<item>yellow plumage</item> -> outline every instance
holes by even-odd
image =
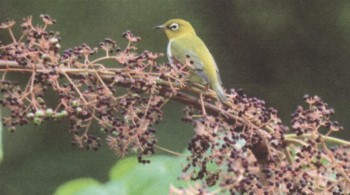
[[[191,76],[190,80],[198,82],[203,81],[202,83],[208,84],[217,94],[218,98],[221,102],[226,102],[226,97],[223,89],[221,85],[221,81],[218,68],[213,57],[204,43],[196,34],[192,26],[189,22],[179,19],[171,19],[164,24],[156,27],[164,30],[169,40],[167,49],[167,53],[170,63],[173,64],[174,60],[178,61],[181,63],[185,63],[188,56],[192,62],[193,61],[195,75]],[[199,75],[200,79],[195,79],[199,77]]]

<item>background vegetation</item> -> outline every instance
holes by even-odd
[[[54,1],[34,0],[30,1],[0,0],[0,21],[9,18],[18,20],[29,15],[34,15],[34,21],[39,20],[38,16],[43,13],[49,14],[59,22],[53,27],[62,33],[63,40],[61,44],[62,50],[85,42],[91,45],[96,45],[107,36],[121,41],[118,45],[126,45],[125,41],[120,38],[121,33],[128,29],[141,36],[143,40],[138,44],[138,48],[158,52],[165,51],[167,40],[163,33],[151,30],[153,26],[160,24],[171,18],[182,18],[190,21],[212,52],[221,71],[223,83],[226,88],[242,88],[250,96],[256,96],[266,101],[268,106],[276,107],[285,124],[289,123],[290,115],[298,104],[302,103],[301,97],[306,93],[319,95],[336,110],[335,118],[345,127],[343,138],[350,135],[347,130],[350,125],[348,118],[350,89],[348,72],[350,68],[350,3],[345,1],[223,1],[219,3],[211,1],[164,1],[160,0],[146,1],[139,0],[131,1],[74,1],[68,0]],[[70,146],[70,136],[66,123],[46,123],[38,128],[33,126],[19,129],[14,133],[3,131],[4,160],[0,167],[0,194],[47,194],[53,192],[58,185],[68,180],[80,177],[93,177],[103,182],[108,180],[106,173],[117,159],[105,146],[98,152],[82,151]],[[192,127],[183,124],[178,119],[182,112],[182,107],[174,103],[167,108],[164,122],[159,125],[157,135],[161,146],[178,151],[183,151],[190,138]],[[0,39],[4,42],[9,39],[6,31],[0,31]]]

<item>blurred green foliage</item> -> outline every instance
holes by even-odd
[[[346,128],[341,137],[349,137],[348,129],[350,125],[348,118],[350,90],[350,54],[350,1],[260,1],[256,0],[226,1],[196,0],[191,1],[161,0],[144,1],[110,0],[62,0],[58,1],[42,0],[0,0],[0,21],[9,18],[17,20],[17,24],[21,22],[21,18],[32,15],[35,22],[40,22],[39,15],[46,13],[59,21],[52,29],[60,31],[62,38],[62,50],[84,43],[95,46],[106,37],[114,38],[122,48],[126,43],[120,36],[122,32],[128,29],[142,37],[142,42],[137,46],[142,50],[146,49],[157,52],[165,52],[167,40],[163,33],[151,30],[153,26],[160,24],[171,18],[182,18],[191,22],[214,56],[221,71],[223,83],[226,88],[242,88],[250,96],[255,96],[266,101],[268,105],[277,108],[285,124],[289,124],[289,114],[302,102],[301,97],[306,93],[322,97],[337,112],[335,117]],[[30,126],[18,129],[17,133],[3,132],[4,159],[0,167],[0,194],[52,194],[57,186],[69,180],[77,178],[94,178],[102,182],[108,181],[106,173],[118,158],[105,146],[98,152],[82,151],[70,146],[70,135],[65,124],[46,123],[39,127]],[[166,109],[165,120],[159,125],[157,134],[161,146],[182,152],[191,136],[191,126],[180,122],[182,106],[172,102]],[[0,38],[3,42],[10,41],[7,31],[0,31]],[[13,78],[23,79],[22,75],[13,75]],[[17,33],[21,29],[17,26]]]
[[[177,179],[182,169],[181,164],[184,164],[184,159],[176,157],[154,156],[152,159],[150,164],[139,164],[136,158],[130,157],[122,160],[115,164],[109,172],[109,181],[103,184],[91,178],[81,178],[70,181],[67,182],[58,187],[54,194],[57,195],[93,195],[97,194],[102,195],[129,194],[145,195],[154,194],[168,194],[170,185],[181,186],[185,188],[189,185],[180,180]]]

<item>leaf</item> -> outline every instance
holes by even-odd
[[[99,182],[91,178],[79,178],[81,179],[77,179],[69,181],[63,184],[57,188],[54,194],[55,195],[75,195],[81,191],[85,190],[88,187],[95,186],[99,186],[100,184]]]
[[[73,180],[62,185],[57,189],[55,195],[71,194],[78,195],[96,195],[135,194],[141,195],[144,194],[169,194],[169,189],[171,184],[178,186],[182,184],[187,186],[188,184],[177,179],[182,170],[181,164],[184,158],[179,157],[157,156],[150,157],[151,163],[147,164],[141,164],[137,162],[137,158],[131,157],[125,159],[117,162],[111,169],[109,173],[110,181],[101,185],[96,181],[89,178]]]
[[[168,194],[170,184],[178,183],[177,178],[181,172],[181,165],[180,158],[163,156],[155,156],[150,159],[152,163],[148,164],[139,164],[135,158],[130,158],[119,162],[112,168],[110,172],[110,176],[112,180],[118,180],[123,182],[127,186],[129,190],[129,194]]]
[[[109,173],[109,176],[111,180],[116,180],[122,177],[132,170],[134,168],[139,165],[136,158],[134,157],[129,157],[131,158],[127,158],[120,161],[113,166]]]

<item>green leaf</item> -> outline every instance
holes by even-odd
[[[79,178],[81,179],[77,179],[69,181],[63,184],[57,188],[54,194],[55,195],[75,195],[84,190],[88,187],[93,186],[99,186],[100,184],[99,182],[91,178]]]
[[[180,158],[163,156],[155,156],[150,158],[151,162],[150,164],[139,164],[136,158],[130,158],[119,162],[112,168],[110,172],[110,176],[111,180],[120,181],[124,183],[127,187],[130,194],[168,194],[170,184],[178,183],[177,178],[181,172],[181,165]]]
[[[170,185],[187,187],[188,183],[177,179],[180,174],[182,169],[181,165],[184,162],[185,158],[181,157],[155,156],[150,157],[151,163],[147,164],[139,164],[136,157],[130,157],[116,163],[111,169],[109,173],[110,181],[104,184],[99,185],[95,180],[89,179],[80,179],[65,183],[57,189],[55,195],[71,194],[78,195],[113,195],[117,194],[128,195],[139,194],[137,195],[160,194],[168,194],[169,192]]]
[[[117,162],[112,168],[109,173],[109,176],[111,180],[115,180],[121,178],[137,166],[140,164],[137,162],[137,158],[133,157],[130,157]]]
[[[121,195],[125,195],[130,194],[127,187],[124,182],[120,181],[110,181],[103,185],[99,186],[91,186],[76,193],[76,195],[114,195],[116,194]]]

